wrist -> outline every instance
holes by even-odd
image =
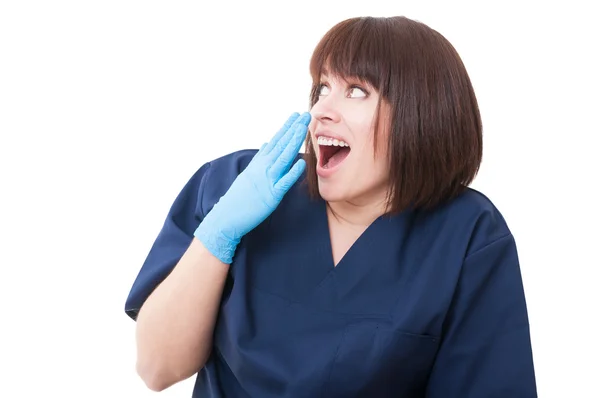
[[[222,230],[222,228],[218,227],[218,221],[219,217],[214,212],[210,212],[199,225],[194,232],[194,237],[198,239],[212,255],[219,259],[222,262],[226,264],[231,264],[236,249],[239,242],[239,240]]]

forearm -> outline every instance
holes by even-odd
[[[228,270],[228,266],[212,255],[198,239],[194,239],[188,249],[171,273],[155,290],[148,298],[138,314],[136,336],[137,342],[137,369],[140,376],[151,390],[162,390],[195,374],[205,363],[211,351],[214,326],[222,293]]]

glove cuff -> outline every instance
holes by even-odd
[[[215,227],[210,212],[196,229],[194,233],[194,236],[203,243],[207,250],[225,264],[231,264],[239,241],[227,236],[220,231],[220,229]]]

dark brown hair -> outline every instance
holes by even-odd
[[[316,46],[310,62],[310,70],[313,82],[310,97],[310,108],[318,101],[322,74],[361,81],[374,87],[381,95],[374,129],[378,134],[382,115],[382,101],[389,105],[390,119],[382,121],[390,132],[388,146],[391,186],[388,195],[389,213],[397,213],[409,208],[432,208],[459,195],[474,179],[479,169],[482,156],[482,130],[480,113],[474,91],[465,67],[455,49],[441,34],[424,24],[404,17],[361,17],[346,20],[335,25]],[[317,161],[309,134],[306,145],[307,183],[312,196],[319,196],[316,169]],[[377,133],[374,141],[377,147]]]

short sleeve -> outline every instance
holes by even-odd
[[[427,398],[475,398],[500,397],[523,398],[537,397],[532,351],[527,310],[516,244],[513,235],[509,233],[483,246],[466,257],[451,308],[448,314],[440,348],[429,379]]]
[[[179,193],[169,210],[163,225],[146,258],[133,284],[125,303],[125,313],[135,320],[142,305],[155,288],[167,277],[192,242],[194,232],[204,216],[202,209],[202,195],[211,165],[207,163],[195,172]]]

